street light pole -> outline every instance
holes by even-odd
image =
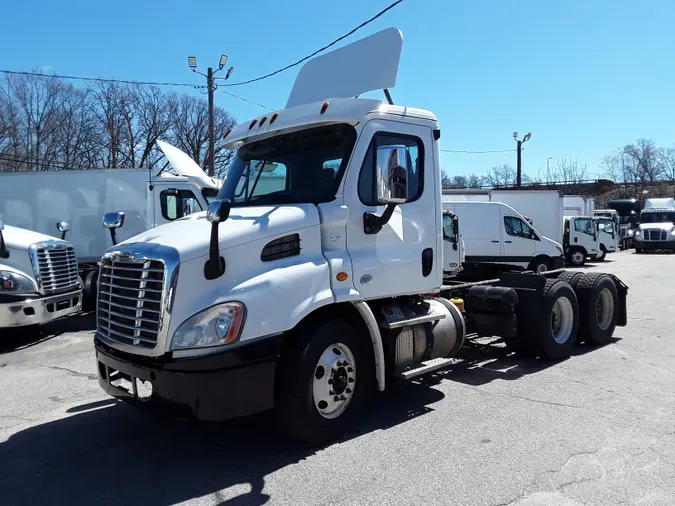
[[[208,122],[209,126],[208,141],[209,142],[207,155],[208,161],[207,168],[209,176],[213,177],[215,170],[215,144],[214,121],[214,92],[218,86],[215,83],[215,73],[223,69],[227,61],[227,55],[221,55],[219,62],[219,68],[214,71],[212,67],[208,67],[206,74],[198,71],[196,57],[188,57],[188,65],[192,71],[206,77],[207,82],[208,106]],[[225,77],[220,79],[228,80],[232,73],[235,67],[230,67],[227,72]]]
[[[522,157],[521,153],[522,149],[522,144],[528,141],[531,137],[531,132],[527,133],[522,140],[518,140],[518,132],[514,132],[513,137],[517,143],[517,181],[516,183],[518,188],[520,188],[522,184]]]

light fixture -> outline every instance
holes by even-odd
[[[531,137],[531,132],[528,132],[525,136],[523,140],[523,142],[524,142],[528,141]]]
[[[225,54],[221,55],[219,63],[219,68],[222,70],[226,64],[228,58],[227,55],[223,55]]]
[[[518,132],[513,132],[513,137],[515,140],[516,138],[517,140]]]
[[[234,70],[234,67],[230,67],[227,72],[225,77],[226,81],[230,77]]]
[[[196,57],[190,56],[192,57],[188,57],[188,66],[192,69],[194,70],[197,66],[197,64]]]

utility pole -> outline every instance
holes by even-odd
[[[222,54],[219,61],[219,68],[214,71],[212,67],[208,67],[206,74],[198,71],[196,57],[188,57],[188,66],[194,72],[206,77],[207,82],[206,89],[208,96],[209,138],[208,155],[207,153],[208,163],[207,168],[209,177],[214,177],[215,167],[215,145],[214,122],[214,92],[217,88],[216,79],[215,74],[224,68],[228,57]],[[230,67],[227,72],[225,77],[220,79],[228,80],[235,68]]]
[[[550,160],[553,158],[549,156],[547,159],[547,186],[549,185],[550,179]]]
[[[518,140],[518,132],[514,132],[512,137],[516,140],[517,144],[517,187],[520,188],[522,184],[522,157],[521,153],[522,149],[522,144],[528,141],[531,137],[531,132],[527,133],[522,140]]]

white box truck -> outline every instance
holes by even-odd
[[[49,235],[54,230],[57,222],[66,221],[71,225],[68,239],[75,248],[86,301],[92,301],[95,297],[100,258],[112,244],[108,232],[102,226],[102,218],[106,212],[123,211],[123,226],[117,232],[117,240],[124,240],[161,224],[176,220],[194,211],[206,210],[209,200],[216,197],[221,182],[211,178],[186,154],[163,141],[157,142],[178,174],[173,174],[157,168],[153,170],[139,169],[72,170],[0,173],[0,218],[5,224]]]
[[[561,269],[564,265],[563,250],[560,244],[544,236],[513,208],[501,202],[459,201],[457,202],[443,202],[443,209],[452,211],[459,219],[466,250],[465,262],[468,269],[483,271],[525,269],[542,273],[552,269]]]
[[[78,267],[73,246],[66,241],[32,231],[5,225],[0,220],[0,335],[9,328],[26,327],[41,324],[79,312],[82,304],[82,292],[78,276]],[[68,228],[66,224],[59,224],[59,231],[65,233]]]
[[[645,201],[644,207],[640,214],[640,220],[639,227],[634,236],[635,252],[639,254],[646,250],[675,250],[675,198],[652,198]]]
[[[594,216],[595,210],[595,203],[594,198],[577,195],[564,195],[563,200],[564,212],[565,216]]]
[[[128,239],[107,251],[102,260],[97,327],[94,344],[100,386],[111,395],[147,410],[173,413],[204,420],[219,420],[274,409],[282,427],[295,437],[319,445],[338,437],[359,417],[371,392],[384,390],[392,377],[411,379],[449,365],[468,335],[501,336],[513,350],[551,360],[570,356],[577,340],[607,345],[616,327],[626,324],[626,286],[613,275],[593,272],[505,273],[498,279],[477,284],[443,285],[443,224],[438,120],[432,112],[354,96],[394,86],[403,39],[399,29],[389,28],[303,64],[285,108],[237,125],[225,139],[225,147],[237,150],[221,189],[207,212],[199,212]],[[263,165],[284,174],[277,187],[256,192],[254,183]],[[329,160],[338,170],[323,170]]]

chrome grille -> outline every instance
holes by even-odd
[[[115,261],[109,258],[103,258],[101,265],[98,298],[98,331],[102,337],[130,346],[151,349],[157,345],[162,313],[162,298],[164,290],[165,270],[163,262],[156,260],[147,260],[139,262]]]
[[[657,229],[644,229],[644,237],[645,241],[666,241],[667,237],[667,233],[665,230]]]
[[[42,291],[46,294],[51,294],[63,292],[80,288],[79,287],[78,265],[74,248],[64,243],[39,243],[34,246],[34,266]]]

